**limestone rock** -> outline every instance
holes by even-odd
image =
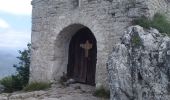
[[[170,96],[170,51],[170,38],[166,35],[164,35],[160,33],[155,29],[145,30],[141,27],[139,26],[132,26],[128,28],[128,29],[122,37],[121,39],[121,43],[117,44],[113,49],[112,53],[109,57],[107,64],[107,68],[109,75],[109,81],[111,93],[111,100],[169,100]]]
[[[8,98],[4,96],[0,96],[0,100],[8,100]]]

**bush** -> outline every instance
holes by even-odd
[[[101,87],[98,89],[97,88],[93,94],[94,96],[104,98],[110,98],[110,91],[105,89],[103,86]]]
[[[13,92],[13,83],[12,85],[13,81],[12,76],[7,76],[9,77],[6,77],[1,80],[0,79],[0,84],[2,84],[5,88],[4,92]]]
[[[11,76],[4,77],[1,81],[0,79],[0,84],[2,84],[5,88],[3,92],[8,93],[9,93],[20,90],[23,88],[22,85],[21,80],[20,82],[20,77],[16,75],[16,76],[13,75]]]
[[[132,40],[131,40],[134,46],[138,46],[142,45],[142,42],[139,36],[135,34],[132,38]]]
[[[154,18],[152,22],[152,27],[156,28],[157,29],[162,33],[168,33],[166,34],[170,35],[170,23],[164,15],[156,14],[154,17]]]
[[[34,82],[29,84],[22,90],[30,92],[31,91],[44,90],[50,88],[51,85],[48,83],[38,82]]]
[[[139,25],[145,28],[149,28],[152,27],[157,29],[162,33],[167,33],[167,35],[170,35],[170,23],[167,19],[165,15],[160,14],[156,13],[158,14],[155,14],[152,20],[149,19],[145,17],[142,17],[133,21],[133,24]]]
[[[142,17],[133,21],[133,24],[139,25],[143,27],[148,29],[149,28],[151,27],[151,22],[148,18],[144,17]]]

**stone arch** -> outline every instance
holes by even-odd
[[[53,65],[55,72],[54,70],[53,76],[55,80],[57,80],[63,75],[63,71],[65,74],[67,71],[68,58],[69,50],[69,45],[72,38],[76,33],[78,31],[83,28],[86,28],[90,30],[91,32],[92,30],[90,28],[84,25],[80,24],[72,24],[66,27],[60,32],[59,33],[56,38],[55,40],[54,53],[55,62],[54,63],[54,67]],[[95,38],[96,38],[94,34],[93,34]]]
[[[96,86],[105,85],[103,86],[108,87],[107,76],[106,63],[108,55],[107,45],[106,45],[108,40],[107,37],[107,36],[109,33],[99,21],[93,16],[89,15],[85,15],[82,13],[76,11],[73,13],[79,14],[79,16],[74,16],[74,14],[69,15],[69,17],[64,16],[60,16],[57,18],[55,17],[50,20],[54,20],[49,24],[53,25],[50,30],[50,34],[48,34],[52,37],[50,41],[53,43],[53,46],[52,46],[54,50],[50,53],[53,55],[54,55],[54,60],[52,61],[51,72],[52,72],[51,76],[51,80],[58,80],[61,75],[63,74],[62,71],[66,71],[66,66],[67,66],[66,63],[64,63],[60,61],[58,61],[58,58],[68,60],[65,58],[63,58],[68,56],[68,53],[63,54],[66,55],[63,57],[61,53],[58,53],[56,52],[57,50],[62,44],[58,44],[56,42],[60,39],[60,37],[66,40],[63,40],[63,43],[67,41],[67,46],[66,44],[64,48],[68,48],[64,50],[67,51],[68,51],[69,41],[69,39],[65,39],[66,37],[63,36],[71,37],[74,33],[74,32],[83,27],[88,27],[92,32],[96,39],[97,43],[97,55],[96,72],[96,76],[95,78]],[[60,67],[55,65],[60,65],[65,66],[65,67]],[[65,51],[60,49],[60,50],[58,51]],[[57,45],[58,45],[58,47],[57,49]]]

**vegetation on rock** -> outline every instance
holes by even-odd
[[[132,40],[131,40],[133,45],[135,46],[139,46],[142,45],[142,42],[140,38],[136,33],[132,38]]]
[[[12,76],[7,76],[9,77],[6,77],[1,80],[0,81],[1,84],[5,86],[5,88],[4,92],[12,92],[13,90],[13,84],[12,86],[13,81]]]
[[[105,89],[103,86],[101,87],[98,89],[97,88],[93,94],[94,96],[104,98],[110,98],[110,91]]]
[[[145,17],[142,17],[133,21],[133,24],[136,24],[141,26],[145,28],[149,28],[152,27],[157,29],[162,33],[167,33],[167,35],[170,35],[170,22],[168,21],[166,16],[162,14],[157,13],[157,14],[154,15],[153,19],[149,19]]]
[[[38,82],[33,82],[35,83],[31,83],[26,86],[23,90],[26,91],[30,92],[31,91],[44,90],[50,88],[51,84],[50,86],[50,83]]]

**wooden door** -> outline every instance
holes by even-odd
[[[72,37],[69,47],[69,55],[68,64],[67,73],[68,77],[75,79],[78,82],[84,83],[86,84],[95,85],[95,80],[96,64],[97,48],[96,44],[96,40],[94,36],[91,31],[87,28],[84,28],[80,30]]]

